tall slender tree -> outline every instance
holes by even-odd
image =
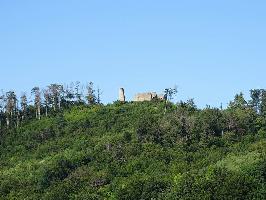
[[[5,96],[2,90],[2,94],[0,96],[0,131],[2,131],[3,127],[3,123],[5,119],[5,114],[4,116],[5,108]]]
[[[102,92],[98,86],[97,91],[97,99],[96,100],[97,104],[101,104],[101,98]]]
[[[82,102],[82,91],[81,86],[79,81],[77,81],[75,85],[75,97],[77,102],[80,103]]]
[[[258,113],[260,112],[260,108],[259,110],[260,106],[261,92],[261,90],[259,89],[253,89],[255,90],[250,90],[250,95],[251,99],[250,104],[253,109]]]
[[[66,87],[65,92],[65,98],[64,98],[66,102],[67,105],[73,105],[75,100],[74,84],[75,83],[71,83],[71,84],[66,86],[65,89]]]
[[[63,86],[58,84],[50,84],[52,85],[48,86],[50,95],[52,100],[52,106],[54,111],[56,111],[57,107],[60,111],[61,107],[61,100],[62,96]]]
[[[28,103],[27,96],[25,92],[23,92],[20,98],[21,116],[22,114],[21,118],[22,116],[22,121],[26,118],[27,112]]]
[[[261,92],[261,97],[260,110],[260,114],[265,115],[266,115],[266,90],[264,89],[262,89]]]
[[[173,100],[174,96],[177,94],[177,87],[176,86],[173,88],[166,88],[164,92],[165,94],[166,100],[169,101]]]
[[[16,95],[14,91],[10,91],[6,93],[6,121],[7,127],[10,127],[11,122],[13,121],[14,117],[16,111],[17,99]]]
[[[166,88],[164,92],[165,104],[165,114],[168,108],[168,103],[172,100],[173,100],[174,97],[177,93],[177,88],[176,86],[173,88]]]
[[[36,119],[39,119],[40,121],[41,117],[41,95],[40,88],[38,87],[34,87],[32,90],[32,94],[34,94],[34,103],[36,111]]]
[[[41,92],[43,92],[44,99],[45,113],[46,118],[48,115],[48,111],[51,100],[50,97],[49,89],[45,89]]]
[[[16,120],[16,127],[18,128],[20,124],[21,112],[19,108],[19,102],[17,99],[15,108]]]
[[[90,82],[87,86],[87,100],[89,105],[92,105],[96,103],[96,98],[95,93],[94,86],[93,82]]]

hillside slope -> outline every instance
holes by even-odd
[[[164,102],[143,102],[141,103],[132,103],[89,106],[76,106],[55,115],[39,120],[30,120],[21,127],[17,129],[10,130],[1,136],[0,154],[0,199],[123,199],[127,200],[146,199],[266,199],[266,135],[262,126],[258,128],[256,124],[251,124],[248,128],[244,126],[235,130],[226,130],[226,116],[231,112],[214,109],[199,110],[189,104],[179,105],[169,104],[166,112]],[[241,110],[237,110],[232,113],[238,120],[246,120],[247,116]],[[256,119],[249,122],[259,121]]]

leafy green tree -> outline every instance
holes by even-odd
[[[197,125],[196,126],[198,130],[201,134],[201,141],[205,143],[213,137],[218,137],[223,135],[224,129],[224,118],[222,113],[219,109],[215,108],[210,108],[208,107],[201,111],[197,117],[197,122],[196,120]]]
[[[139,141],[142,142],[147,142],[151,141],[156,142],[160,142],[161,136],[160,130],[158,128],[158,120],[154,117],[150,115],[145,115],[147,116],[143,116],[138,123],[137,130],[137,136]]]
[[[261,94],[261,90],[259,89],[253,89],[255,90],[250,90],[250,95],[251,99],[250,104],[253,109],[258,113],[259,113],[260,101]]]
[[[257,131],[254,125],[255,125],[256,119],[256,112],[252,109],[248,109],[250,108],[244,109],[237,108],[235,109],[229,109],[225,111],[226,122],[227,126],[226,130],[230,132],[233,132],[241,135],[246,134],[249,132]]]
[[[266,90],[262,89],[261,92],[261,98],[260,109],[260,113],[265,116],[266,116]]]
[[[173,87],[175,88],[166,88],[164,92],[164,93],[166,97],[167,101],[169,101],[173,100],[174,96],[176,95],[178,91],[177,92],[177,87]]]
[[[233,102],[232,100],[229,105],[229,108],[237,108],[242,109],[247,107],[247,102],[244,97],[244,95],[241,91],[241,93],[236,95]]]
[[[0,96],[0,165],[0,199],[137,199],[248,199],[264,199],[266,194],[265,173],[266,136],[265,97],[264,90],[259,91],[258,110],[248,104],[241,93],[237,95],[227,108],[222,109],[207,107],[203,109],[197,108],[193,100],[177,103],[167,102],[167,112],[164,112],[165,102],[160,101],[116,103],[99,106],[88,106],[77,99],[67,98],[66,87],[60,92],[61,100],[61,106],[59,106],[59,99],[55,98],[57,102],[53,105],[52,92],[48,90],[47,104],[49,115],[35,121],[36,102],[27,102],[24,98],[20,98],[20,106],[15,94],[11,92]],[[25,106],[28,114],[24,123],[18,123],[18,119],[22,119]],[[5,125],[7,116],[10,123],[9,128]],[[69,95],[75,95],[74,88]],[[51,111],[56,104],[55,113]],[[41,107],[41,113],[46,108]],[[44,106],[46,100],[44,95]]]

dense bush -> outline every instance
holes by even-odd
[[[232,103],[228,109],[224,110],[213,108],[197,109],[192,101],[180,103],[176,105],[163,102],[117,103],[106,105],[78,105],[40,120],[31,119],[20,127],[1,134],[0,157],[0,199],[265,199],[266,184],[266,137],[265,116],[238,102]]]

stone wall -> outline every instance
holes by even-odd
[[[140,93],[136,94],[133,100],[134,101],[138,102],[147,101],[151,101],[155,99],[160,100],[164,100],[166,99],[164,94],[159,94],[159,95],[155,92],[149,92],[145,93]],[[118,99],[120,102],[124,102],[126,101],[125,92],[124,88],[120,88],[119,91],[119,95]]]
[[[164,100],[165,98],[165,96],[163,95],[157,95],[157,93],[155,92],[150,92],[146,93],[139,93],[135,95],[134,100],[134,101],[138,102],[145,101],[152,101],[154,99]]]

